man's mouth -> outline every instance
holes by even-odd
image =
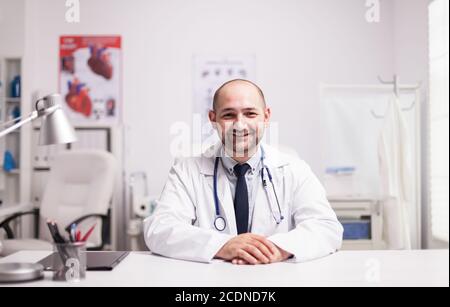
[[[237,134],[233,133],[233,137],[246,137],[250,135],[247,133],[241,134]]]
[[[233,131],[232,134],[233,137],[247,137],[252,134],[251,133],[250,131],[245,131],[239,132]]]

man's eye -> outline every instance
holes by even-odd
[[[226,118],[230,118],[234,115],[232,114],[225,114],[221,117]]]
[[[254,112],[250,112],[245,114],[248,116],[255,116],[258,114]]]

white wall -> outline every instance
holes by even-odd
[[[24,47],[24,33],[25,29],[24,14],[24,9],[25,5],[24,0],[18,0],[14,1],[10,0],[0,0],[0,57],[15,57],[23,55]]]
[[[428,6],[433,0],[394,0],[394,57],[395,71],[401,75],[403,82],[408,83],[415,83],[419,81],[424,81],[424,88],[427,88],[428,80]]]
[[[197,54],[255,54],[257,61],[257,80],[263,89],[273,110],[273,120],[280,123],[280,143],[294,147],[316,172],[322,172],[319,143],[317,137],[320,122],[318,88],[320,82],[339,83],[375,83],[377,75],[392,75],[394,71],[393,1],[382,1],[381,23],[370,24],[365,21],[365,0],[282,0],[232,0],[228,1],[216,0],[81,0],[81,22],[77,24],[66,24],[64,0],[27,0],[27,29],[32,40],[28,63],[33,63],[34,77],[29,90],[57,91],[58,36],[65,34],[118,34],[123,36],[124,70],[124,123],[129,126],[127,133],[127,162],[129,171],[144,170],[149,174],[151,193],[158,194],[162,188],[172,161],[169,151],[170,138],[169,129],[174,121],[191,122],[192,102],[192,55]]]

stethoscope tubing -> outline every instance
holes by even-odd
[[[215,161],[214,170],[213,184],[214,194],[215,212],[216,218],[215,216],[214,224],[215,228],[219,231],[223,231],[226,227],[226,223],[225,219],[221,216],[219,206],[219,200],[217,192],[218,191],[217,186],[218,170],[220,159],[220,157],[216,157]],[[280,224],[284,218],[281,211],[281,208],[278,197],[273,180],[272,175],[268,167],[264,164],[265,154],[264,150],[261,146],[261,164],[262,162],[261,177],[263,186],[268,194],[267,183],[264,174],[264,170],[266,170],[270,183],[274,192],[275,197],[280,216],[280,220],[278,221],[273,213],[273,211],[270,200],[269,201],[271,208],[272,214],[277,224]]]

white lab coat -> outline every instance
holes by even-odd
[[[411,152],[406,122],[401,110],[399,103],[398,98],[394,98],[390,101],[382,131],[379,138],[378,147],[378,154],[383,197],[383,230],[384,238],[389,249],[411,249],[410,225],[409,221],[410,217],[410,212],[412,188]]]
[[[210,262],[223,245],[237,234],[233,200],[229,182],[221,163],[218,170],[218,193],[221,214],[227,222],[227,228],[221,233],[214,228],[215,212],[213,186],[214,161],[220,150],[220,145],[211,148],[200,157],[187,158],[177,162],[170,171],[168,179],[153,215],[144,221],[144,235],[147,246],[154,253],[174,258],[203,262]],[[251,232],[265,236],[279,247],[293,254],[295,261],[301,262],[329,255],[341,248],[343,229],[327,200],[324,189],[307,164],[298,158],[284,154],[267,145],[263,145],[266,154],[265,163],[272,173],[284,219],[278,226],[272,215],[267,197],[261,183],[257,192],[252,224]],[[273,211],[278,212],[275,202]]]

